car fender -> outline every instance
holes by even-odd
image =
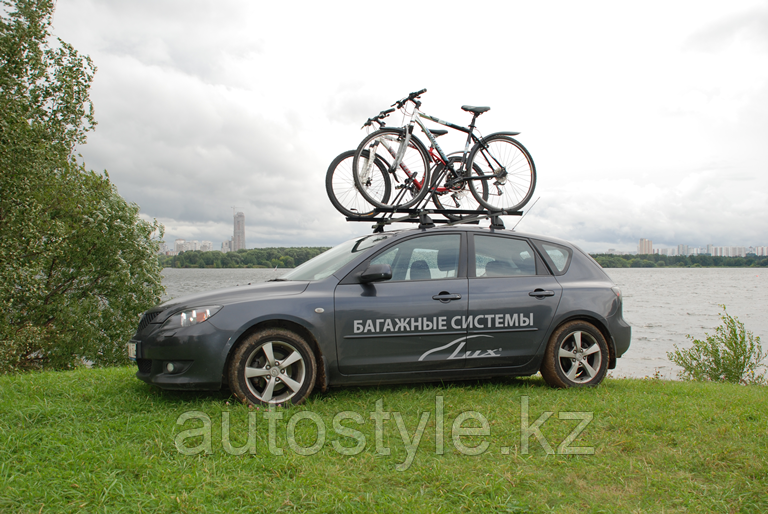
[[[227,317],[210,319],[221,329],[230,332],[230,336],[221,350],[220,356],[223,363],[227,360],[234,346],[246,335],[261,325],[293,324],[302,328],[312,336],[317,344],[319,354],[327,361],[335,361],[334,326],[334,307],[332,293],[328,294],[326,287],[331,286],[329,290],[333,291],[334,279],[333,284],[325,284],[326,281],[311,284],[300,296],[271,298],[267,301],[259,300],[252,302],[228,306]],[[243,324],[236,320],[248,319]],[[233,324],[228,324],[231,318]],[[251,315],[257,311],[258,315]]]

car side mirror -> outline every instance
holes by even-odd
[[[373,264],[360,274],[359,281],[364,284],[372,282],[390,280],[392,277],[392,272],[390,264]]]

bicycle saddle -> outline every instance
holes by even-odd
[[[487,106],[469,106],[465,105],[461,107],[463,111],[471,112],[477,115],[481,114],[491,109]]]
[[[448,130],[444,129],[430,129],[431,134],[435,137],[438,137],[444,135],[448,133]]]

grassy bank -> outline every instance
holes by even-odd
[[[313,395],[305,406],[276,410],[270,451],[270,422],[263,411],[235,404],[227,393],[167,393],[137,381],[130,368],[0,376],[0,512],[88,511],[131,512],[267,512],[300,511],[339,512],[764,512],[768,511],[768,396],[765,388],[643,380],[608,380],[595,390],[551,390],[539,379],[377,388],[349,388]],[[229,417],[231,446],[222,443],[222,421]],[[247,443],[249,417],[254,421],[254,455]],[[371,418],[379,399],[381,431]],[[584,430],[571,441],[568,437],[580,424]],[[521,418],[527,407],[527,431]],[[246,454],[234,455],[242,445]]]

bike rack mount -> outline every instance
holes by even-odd
[[[383,233],[384,226],[396,223],[419,223],[419,229],[432,228],[438,223],[448,226],[462,224],[477,224],[482,220],[491,219],[490,228],[500,230],[506,228],[500,216],[508,215],[513,216],[522,216],[524,211],[504,211],[441,209],[426,208],[416,209],[374,208],[372,216],[346,217],[346,221],[357,222],[374,222],[372,226],[374,233]],[[466,216],[462,219],[454,220],[448,218],[447,214]],[[433,218],[432,215],[441,215],[445,218]]]

